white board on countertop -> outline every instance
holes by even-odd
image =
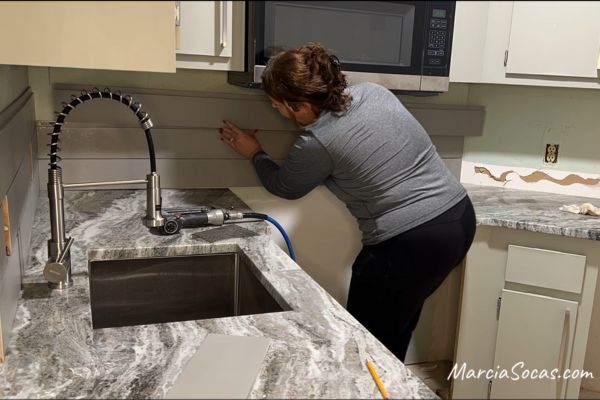
[[[247,398],[262,365],[270,343],[270,339],[262,337],[237,336],[214,334],[208,334],[177,379],[174,385],[164,397],[168,399],[229,398]]]

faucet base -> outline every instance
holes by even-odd
[[[68,288],[72,286],[73,285],[73,281],[71,278],[69,281],[63,282],[54,283],[52,282],[48,282],[48,287],[54,290],[63,290]]]
[[[165,224],[165,220],[160,214],[157,218],[153,218],[143,217],[142,220],[144,225],[149,228],[155,228],[163,226]]]
[[[74,239],[71,237],[63,248],[58,257],[59,258],[51,259],[45,265],[43,273],[47,281],[50,288],[55,289],[65,289],[73,285],[73,281],[71,275],[71,255],[70,250]],[[51,241],[49,241],[49,250],[52,250]]]

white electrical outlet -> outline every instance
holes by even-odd
[[[550,144],[545,144],[544,151],[544,157],[543,161],[545,165],[550,166],[557,166],[558,164],[559,148],[559,144],[555,143],[548,143]]]

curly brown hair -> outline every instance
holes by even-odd
[[[336,56],[329,54],[320,43],[310,43],[298,48],[280,53],[270,59],[262,76],[263,89],[269,97],[280,102],[287,102],[295,111],[297,103],[308,102],[319,112],[323,110],[338,112],[346,111],[352,96],[344,93],[347,83],[345,75],[341,71],[339,61]]]

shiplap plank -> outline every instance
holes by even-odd
[[[157,128],[180,127],[219,128],[223,119],[229,119],[243,127],[264,130],[284,130],[293,131],[297,129],[291,122],[283,118],[272,107],[266,95],[241,95],[194,92],[184,92],[157,90],[123,89],[123,93],[132,95],[136,101],[141,102],[145,111],[149,112]],[[482,136],[485,108],[481,106],[462,105],[414,104],[406,102],[405,106],[417,119],[431,136]],[[76,122],[102,124],[117,126],[136,126],[136,119],[126,107],[113,100],[91,100],[79,106],[69,116],[67,122]],[[60,101],[69,101],[71,94],[79,95],[79,88],[91,89],[84,86],[63,86],[56,87],[54,93],[56,110],[60,109]]]
[[[11,103],[3,110],[0,110],[0,129],[2,129],[16,114],[20,112],[24,105],[32,98],[33,94],[30,88],[28,87]]]
[[[148,158],[148,152],[144,132],[139,128],[82,127],[76,128],[66,124],[61,135],[60,154],[62,158],[84,159],[89,158]],[[152,133],[157,158],[195,158],[199,159],[242,158],[228,146],[220,141],[217,129],[208,128],[184,129],[154,129]],[[275,158],[285,159],[299,132],[281,131],[258,131],[257,137],[266,152]],[[462,154],[464,137],[435,136],[431,138],[439,154],[444,158],[461,158]],[[51,130],[45,125],[37,126],[38,136],[38,158],[47,158],[48,146],[50,139],[47,133]]]
[[[60,137],[60,157],[65,158],[85,159],[90,158],[149,158],[148,150],[144,132],[139,128],[70,128],[64,127]],[[187,129],[153,129],[152,136],[157,158],[242,159],[236,152],[220,140],[218,129],[207,128]],[[265,151],[275,158],[285,158],[290,148],[298,136],[295,132],[277,131],[261,131],[256,135]],[[38,126],[38,158],[48,158],[48,145],[51,139],[47,134],[50,130],[45,126]]]
[[[35,126],[34,105],[33,98],[30,91],[27,91],[22,94],[20,99],[25,98],[26,100],[17,100],[11,104],[20,104],[21,108],[16,112],[11,106],[4,111],[10,113],[11,118],[5,120],[5,124],[0,130],[0,194],[5,194],[8,190],[24,158],[29,156],[29,144],[35,133]]]
[[[485,117],[485,108],[482,106],[460,105],[420,104],[410,104],[404,103],[406,107],[422,125],[430,136],[482,136]]]
[[[224,188],[238,186],[262,186],[250,161],[233,159],[229,160],[157,159],[157,170],[161,178],[161,187],[166,188]],[[60,165],[63,170],[63,179],[65,183],[73,183],[97,181],[144,179],[149,170],[148,160],[138,159],[66,159],[61,161]],[[459,179],[460,176],[461,159],[443,159],[452,173]],[[46,174],[40,173],[40,187],[45,189],[47,181]],[[40,172],[48,169],[47,160],[39,160]],[[143,185],[130,185],[117,187],[121,188],[143,188]],[[280,164],[284,160],[274,160]]]
[[[142,110],[148,112],[156,128],[170,128],[174,127],[183,128],[218,128],[223,125],[222,120],[227,119],[233,121],[241,127],[265,130],[284,130],[289,131],[297,129],[292,123],[285,119],[274,109],[266,96],[249,96],[243,97],[224,94],[220,97],[206,96],[151,94],[147,93],[123,92],[123,94],[131,94],[135,100],[142,104]],[[95,99],[82,104],[69,114],[67,122],[91,122],[97,124],[107,124],[111,126],[127,127],[138,126],[137,119],[127,107],[113,100],[103,99]],[[71,94],[79,95],[79,91],[69,90],[56,90],[54,94],[56,111],[61,110],[60,101],[70,101]]]
[[[464,141],[464,137],[448,136],[432,136],[431,139],[436,148],[439,155],[443,158],[462,158],[463,153]]]
[[[0,199],[6,193],[15,174],[14,159],[17,155],[12,152],[9,130],[4,129],[0,131]]]
[[[161,179],[161,188],[223,188],[235,186],[257,186],[261,185],[250,161],[238,159],[224,160],[162,159],[157,159],[157,170]],[[142,159],[66,159],[61,161],[60,165],[63,171],[63,179],[65,183],[73,183],[97,181],[144,179],[149,172],[149,161]],[[40,188],[45,188],[47,181],[47,174],[40,174]],[[40,171],[48,169],[48,160],[39,160]],[[143,185],[131,185],[129,186],[117,186],[121,188],[143,188]]]
[[[443,159],[444,162],[452,174],[456,177],[459,182],[461,180],[460,179],[462,160],[460,159]]]

